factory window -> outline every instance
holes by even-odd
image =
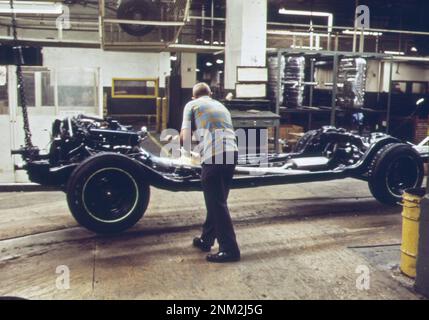
[[[423,81],[393,81],[392,84],[392,93],[413,94],[427,94],[428,88],[428,83]]]
[[[98,72],[94,69],[72,69],[50,70],[46,68],[36,67],[23,67],[23,76],[27,106],[34,107],[52,108],[56,106],[63,108],[96,108],[98,104]],[[19,91],[18,93],[18,102],[20,106]]]
[[[29,107],[35,107],[36,103],[36,89],[35,72],[33,71],[23,71],[22,75],[23,75],[24,88],[25,92],[25,97],[26,105]],[[18,90],[18,105],[21,106],[21,98]]]
[[[0,114],[8,114],[8,95],[7,76],[7,70],[6,66],[0,66]]]
[[[74,69],[72,70],[63,70],[57,71],[58,101],[59,107],[65,108],[72,107],[97,107],[97,81],[96,72],[89,70],[84,70]]]
[[[406,93],[407,91],[407,83],[402,81],[396,81],[392,82],[392,92],[395,93]]]
[[[156,98],[158,95],[158,79],[130,79],[114,78],[112,82],[112,98]]]
[[[44,71],[42,72],[41,73],[41,92],[42,106],[55,106],[55,84],[53,80],[53,78],[50,71]]]
[[[427,94],[427,90],[428,84],[427,82],[414,82],[412,85],[412,93],[415,94]]]

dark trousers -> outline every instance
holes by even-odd
[[[231,183],[235,168],[235,164],[202,164],[202,171],[201,176],[204,195],[207,211],[207,215],[206,220],[203,226],[202,239],[212,245],[217,238],[220,251],[226,251],[234,253],[239,252],[235,234],[227,203]]]

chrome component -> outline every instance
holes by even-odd
[[[291,164],[293,169],[304,170],[309,170],[322,169],[327,168],[327,166],[330,160],[326,157],[308,157],[304,158],[298,158],[292,159],[287,162],[287,164]]]

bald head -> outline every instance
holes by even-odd
[[[195,99],[199,98],[203,96],[211,96],[212,93],[210,87],[205,83],[197,83],[193,88],[193,96]]]

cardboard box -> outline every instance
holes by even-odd
[[[291,140],[298,140],[300,135],[302,136],[304,133],[304,129],[303,127],[291,124],[286,124],[288,125],[281,125],[280,128],[280,134],[279,132],[280,139]]]
[[[427,137],[429,133],[429,119],[419,119],[418,117],[415,121],[415,136],[414,141],[417,145],[419,143]]]
[[[243,84],[237,83],[235,88],[236,90],[236,98],[265,98],[267,94],[266,88],[266,84]]]
[[[237,82],[240,83],[255,83],[268,82],[268,69],[264,67],[239,67],[241,66],[237,67]]]

